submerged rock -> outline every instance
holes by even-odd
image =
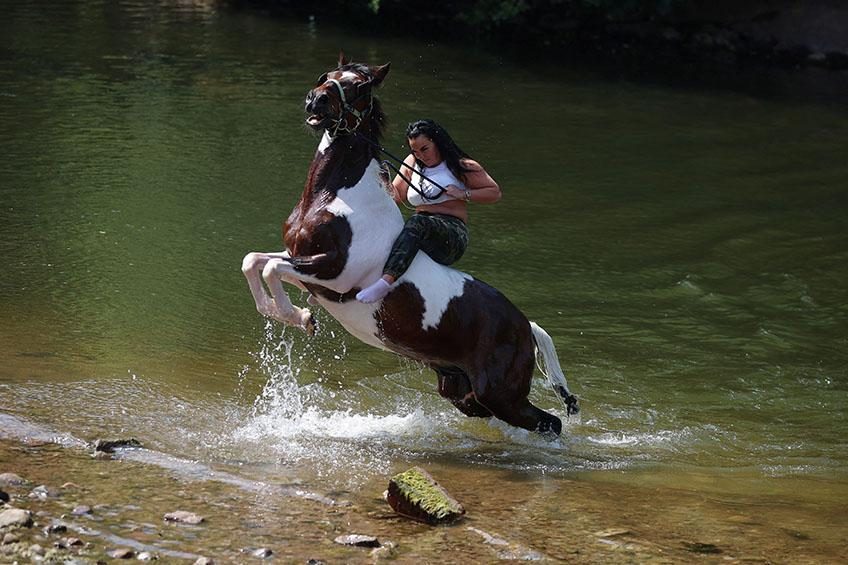
[[[407,471],[394,476],[390,481],[386,497],[387,501],[394,511],[403,516],[431,524],[449,523],[458,519],[466,513],[464,507],[433,479],[431,475],[419,467],[413,467]]]
[[[165,514],[164,520],[170,522],[175,522],[193,525],[199,524],[205,521],[205,518],[196,514],[185,511],[179,510]]]
[[[382,546],[375,536],[356,534],[350,534],[336,537],[333,542],[343,545],[348,545],[352,546],[378,548]]]
[[[0,512],[0,528],[7,527],[31,527],[33,524],[32,515],[30,511],[16,508],[12,508]]]
[[[127,438],[129,439],[107,440],[99,439],[94,442],[94,451],[96,452],[111,453],[120,448],[139,448],[143,447],[141,443],[134,438]]]

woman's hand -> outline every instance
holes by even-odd
[[[451,197],[455,199],[465,201],[469,201],[468,195],[470,194],[470,191],[464,190],[453,184],[451,184],[446,187],[446,193]]]

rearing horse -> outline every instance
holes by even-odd
[[[363,285],[378,278],[394,241],[404,225],[402,215],[387,190],[378,159],[378,143],[386,121],[380,102],[371,93],[389,73],[389,64],[373,67],[349,62],[341,54],[338,68],[321,76],[306,98],[307,125],[324,134],[310,167],[303,193],[282,229],[286,251],[271,253],[249,253],[241,264],[259,313],[313,334],[316,322],[308,309],[293,306],[283,287],[284,281],[310,292],[309,303],[321,305],[353,335],[367,344],[421,361],[438,373],[438,391],[466,415],[474,417],[496,417],[514,426],[559,435],[563,426],[559,418],[534,406],[528,399],[537,347],[542,354],[551,386],[562,398],[569,414],[578,412],[577,400],[569,391],[550,336],[529,320],[499,291],[466,273],[438,264],[422,251],[384,299],[374,304],[362,304],[354,298]]]

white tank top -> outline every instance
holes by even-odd
[[[416,206],[439,203],[455,199],[444,192],[437,198],[432,198],[441,192],[439,188],[423,178],[418,173],[418,166],[417,163],[411,176],[411,180],[415,187],[429,197],[428,199],[422,198],[422,196],[411,187],[407,187],[407,199],[411,205]],[[449,169],[446,162],[444,161],[434,167],[424,167],[420,172],[428,177],[440,185],[446,188],[452,184],[465,191],[466,187]]]

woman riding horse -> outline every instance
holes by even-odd
[[[356,299],[366,303],[373,303],[385,297],[392,285],[407,269],[420,249],[441,265],[451,265],[463,255],[468,243],[468,203],[494,203],[501,199],[501,189],[482,166],[461,150],[443,127],[431,120],[420,120],[408,125],[406,136],[411,152],[403,162],[406,171],[400,170],[390,185],[396,202],[416,205],[415,212],[406,222],[402,231],[394,243],[380,278],[357,294]]]
[[[356,337],[368,344],[412,358],[432,368],[438,375],[438,391],[467,416],[498,418],[520,428],[559,435],[562,425],[559,418],[535,406],[528,400],[536,348],[542,353],[551,386],[563,398],[568,414],[577,412],[577,399],[569,392],[550,335],[529,320],[501,293],[478,279],[437,263],[425,253],[418,253],[381,302],[366,304],[354,299],[357,292],[380,276],[393,244],[403,228],[403,217],[384,186],[377,154],[385,119],[380,103],[371,93],[386,77],[390,65],[375,67],[350,63],[341,56],[338,68],[321,76],[306,98],[307,124],[324,134],[308,172],[305,188],[283,229],[286,251],[268,253],[250,252],[241,264],[259,313],[312,332],[316,324],[309,310],[294,306],[285,291],[283,281],[309,291],[316,301]]]

